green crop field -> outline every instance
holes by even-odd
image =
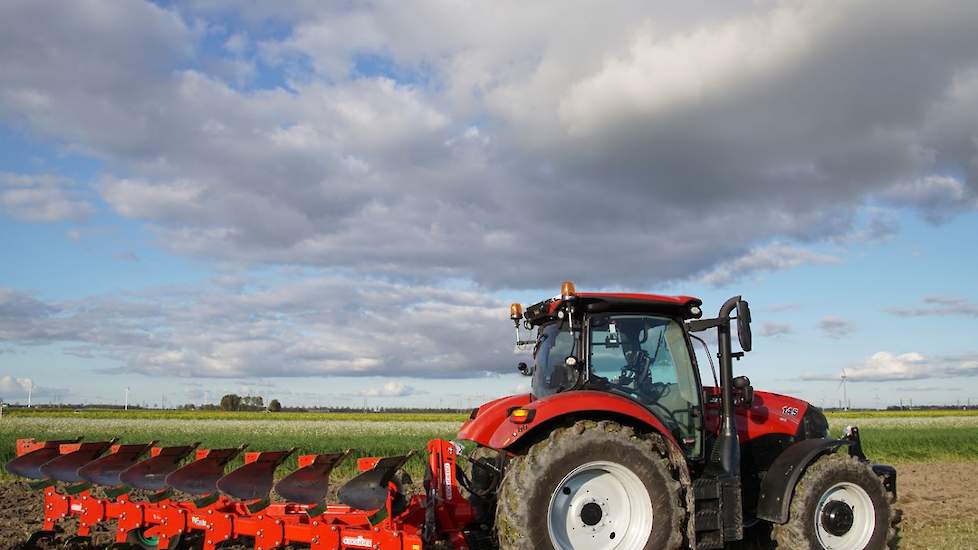
[[[15,441],[19,437],[32,437],[36,439],[84,437],[89,440],[117,437],[126,442],[159,440],[162,444],[179,444],[200,441],[204,447],[231,447],[246,443],[254,450],[298,448],[300,452],[323,452],[354,449],[357,456],[393,455],[411,450],[422,451],[428,438],[452,438],[466,415],[450,413],[385,414],[381,413],[254,413],[138,411],[35,411],[6,412],[0,423],[0,462],[13,458]],[[978,461],[978,414],[935,415],[930,413],[914,415],[899,412],[829,414],[833,435],[840,435],[847,424],[860,425],[866,452],[875,460],[885,462]],[[421,460],[413,460],[411,470],[420,472]],[[351,463],[337,475],[347,475],[353,472]]]
[[[895,463],[906,462],[969,462],[978,461],[978,414],[974,411],[954,411],[958,413],[965,412],[969,414],[940,415],[930,414],[908,415],[906,411],[886,412],[858,415],[848,413],[828,414],[832,435],[841,436],[846,425],[859,425],[865,451],[874,461]]]
[[[438,412],[400,413],[335,412],[327,413],[295,412],[280,412],[276,413],[173,410],[132,410],[126,411],[119,409],[85,409],[76,411],[69,409],[20,409],[4,411],[4,416],[15,418],[33,417],[44,418],[105,419],[172,420],[236,420],[240,421],[269,420],[273,421],[318,420],[336,420],[384,422],[413,421],[417,422],[442,421],[453,421],[461,423],[469,413]]]

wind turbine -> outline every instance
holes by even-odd
[[[843,369],[840,379],[840,386],[843,392],[843,409],[847,412],[849,409],[849,402],[847,396],[847,383],[848,377],[845,369]]]
[[[31,409],[32,394],[33,386],[33,382],[31,379],[27,379],[28,393],[28,398],[27,407]]]
[[[125,389],[125,391],[124,410],[128,410],[130,388],[127,386]]]

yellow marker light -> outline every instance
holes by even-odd
[[[561,288],[561,296],[563,300],[573,299],[576,295],[576,289],[574,283],[568,280],[562,283]]]
[[[517,321],[523,316],[523,309],[521,304],[517,303],[513,303],[510,307],[510,317],[512,320]]]
[[[510,413],[510,418],[512,422],[519,424],[523,424],[532,421],[535,411],[532,409],[518,408],[514,408]]]

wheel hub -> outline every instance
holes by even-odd
[[[876,526],[876,514],[873,502],[866,490],[854,483],[847,481],[840,481],[826,490],[822,495],[817,505],[812,519],[815,529],[815,533],[821,548],[828,550],[863,550],[871,542]]]
[[[589,502],[582,507],[580,516],[583,523],[588,526],[593,526],[598,524],[601,520],[603,514],[601,506],[593,502]]]
[[[641,550],[646,546],[653,524],[653,510],[649,493],[643,481],[628,468],[615,462],[601,460],[582,464],[567,474],[555,488],[549,504],[548,517],[548,531],[553,548],[557,550]]]
[[[822,510],[820,521],[824,529],[831,534],[838,537],[845,535],[852,527],[854,523],[854,517],[853,510],[847,503],[840,501],[831,501],[826,504]]]

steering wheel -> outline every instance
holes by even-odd
[[[639,381],[637,389],[640,394],[644,396],[648,396],[650,401],[658,401],[668,395],[672,390],[672,384],[661,382],[656,382],[649,380]]]
[[[654,382],[649,384],[660,389],[661,392],[650,399],[648,393],[644,390],[626,386],[623,384],[615,384],[614,386],[618,391],[635,396],[639,402],[644,404],[646,407],[653,408],[667,424],[671,423],[676,429],[683,424],[675,417],[675,412],[684,412],[682,411],[672,411],[660,404],[658,401],[672,390],[671,384]]]
[[[626,363],[621,369],[619,384],[623,386],[630,386],[637,390],[640,382],[644,379],[648,372],[649,368],[650,358],[648,352],[643,349],[625,353]]]

